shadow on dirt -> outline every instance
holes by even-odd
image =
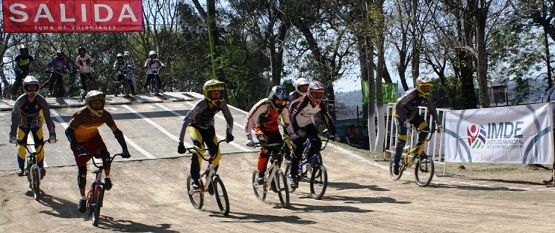
[[[323,204],[319,203],[316,205],[298,204],[292,203],[290,209],[294,211],[304,212],[331,213],[343,212],[356,213],[365,213],[374,212],[371,210],[366,210],[351,206],[339,206],[333,205],[335,206],[321,205]]]
[[[171,226],[170,224],[161,224],[154,226],[146,225],[141,223],[128,220],[115,220],[111,217],[106,216],[102,216],[99,220],[98,228],[104,229],[112,231],[123,232],[153,232],[172,233],[176,233],[181,231],[174,230],[170,230]]]
[[[331,187],[340,190],[344,190],[349,189],[347,190],[358,189],[366,189],[374,191],[390,191],[390,190],[382,188],[378,186],[374,185],[362,185],[358,183],[344,182],[328,182],[328,187]],[[308,184],[307,182],[307,186],[308,188]]]
[[[297,216],[281,216],[264,214],[246,213],[236,212],[232,212],[226,217],[220,215],[222,218],[233,219],[229,221],[225,221],[223,222],[236,223],[249,223],[258,222],[262,223],[271,222],[275,223],[276,222],[281,222],[291,224],[297,224],[301,225],[312,224],[316,224],[317,222],[310,220],[304,220]],[[241,221],[235,221],[239,219]],[[330,208],[332,207],[327,207]],[[293,209],[295,208],[290,208]]]
[[[475,178],[471,178],[471,180],[478,181],[498,182],[501,183],[517,184],[528,185],[543,185],[543,183],[526,181],[518,180],[511,180],[495,179],[491,179]]]
[[[40,212],[46,214],[56,217],[63,218],[82,218],[81,214],[77,211],[77,202],[71,202],[65,199],[59,198],[46,194],[41,191],[41,196],[38,202],[45,206],[53,209]],[[27,195],[33,196],[33,192],[29,191],[28,190]]]
[[[526,189],[514,188],[501,186],[487,185],[472,184],[467,185],[463,184],[433,184],[433,183],[428,187],[435,188],[443,188],[448,189],[446,188],[455,189],[468,190],[489,191],[527,191]]]

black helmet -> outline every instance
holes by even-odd
[[[63,49],[59,49],[56,51],[56,55],[59,56],[63,56],[64,54],[64,50]]]
[[[286,105],[289,98],[287,89],[283,86],[279,85],[277,85],[272,88],[268,97],[268,99],[273,108],[277,111],[281,113],[281,112]]]
[[[29,49],[28,48],[25,44],[21,44],[23,45],[20,45],[19,49],[20,53],[23,53],[23,51],[27,51],[28,53]]]

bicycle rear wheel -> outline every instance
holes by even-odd
[[[103,201],[104,189],[101,185],[98,185],[97,189],[96,190],[96,194],[95,207],[93,213],[92,219],[93,223],[93,226],[98,226],[99,219],[100,217],[100,213]]]
[[[415,172],[416,182],[420,187],[424,187],[428,185],[429,185],[433,178],[435,169],[434,168],[434,160],[425,154],[421,154],[418,160],[415,168]]]
[[[35,164],[31,166],[30,170],[30,174],[28,174],[30,177],[30,184],[34,197],[35,200],[39,200],[40,196],[40,171],[39,167]]]
[[[214,192],[217,203],[221,212],[224,216],[228,215],[230,211],[230,206],[227,192],[224,185],[222,180],[218,176],[214,176],[211,184],[213,187]]]
[[[187,178],[187,192],[192,205],[193,205],[193,207],[197,209],[201,209],[203,206],[204,197],[204,193],[203,190],[195,190],[193,189],[191,184],[192,180],[192,177],[189,175]]]
[[[277,171],[274,178],[275,186],[278,192],[278,194],[282,207],[287,208],[290,206],[289,190],[285,174],[281,170],[277,170]]]
[[[391,159],[389,168],[390,178],[394,181],[396,181],[400,179],[402,175],[405,168],[405,164],[406,164],[404,160],[402,159],[400,160],[399,165],[399,174],[397,175],[395,175],[393,171],[394,169],[394,162],[392,157]]]
[[[258,183],[256,180],[258,176],[258,172],[256,169],[253,173],[252,178],[252,184],[254,193],[258,201],[264,201],[266,197],[266,189],[267,185],[266,181],[263,185],[258,184]]]
[[[310,189],[312,197],[319,200],[323,197],[327,187],[328,183],[328,180],[327,171],[324,165],[319,165],[312,168],[312,174],[310,180]]]

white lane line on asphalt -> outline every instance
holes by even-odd
[[[165,106],[161,104],[157,103],[156,105],[165,110],[170,112],[175,115],[180,117],[182,121],[184,118],[185,117],[181,114],[173,110],[168,108]],[[234,146],[239,149],[246,152],[253,152],[253,151],[234,142],[230,142],[229,144]],[[217,114],[216,116],[224,120],[225,120],[225,118],[221,116],[219,115],[221,114]],[[221,139],[223,139],[226,137],[222,137],[222,136],[217,134],[217,137]],[[194,105],[190,103],[186,103],[192,106],[194,106]],[[235,123],[234,121],[234,125],[239,125]],[[239,127],[241,127],[240,124]]]
[[[140,117],[147,122],[175,141],[179,142],[179,138],[168,131],[158,124],[153,121],[142,114],[126,105],[121,105],[133,113]],[[185,143],[183,144],[187,147],[191,147],[193,146],[187,143]]]
[[[138,151],[148,158],[152,159],[156,159],[156,157],[151,154],[138,145],[132,140],[126,136],[124,134],[125,140],[125,141]],[[68,123],[66,123],[56,111],[52,109],[50,109],[50,110],[52,114],[64,128],[64,136],[65,134],[65,129],[69,126]],[[96,162],[101,162],[101,160],[99,159],[94,158]]]

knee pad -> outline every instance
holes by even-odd
[[[99,153],[101,158],[102,158],[104,169],[109,170],[111,167],[110,155],[108,151],[107,150],[103,150]]]
[[[86,184],[86,177],[87,167],[85,166],[79,166],[78,169],[78,177],[77,175],[78,184],[79,188],[85,188]]]

